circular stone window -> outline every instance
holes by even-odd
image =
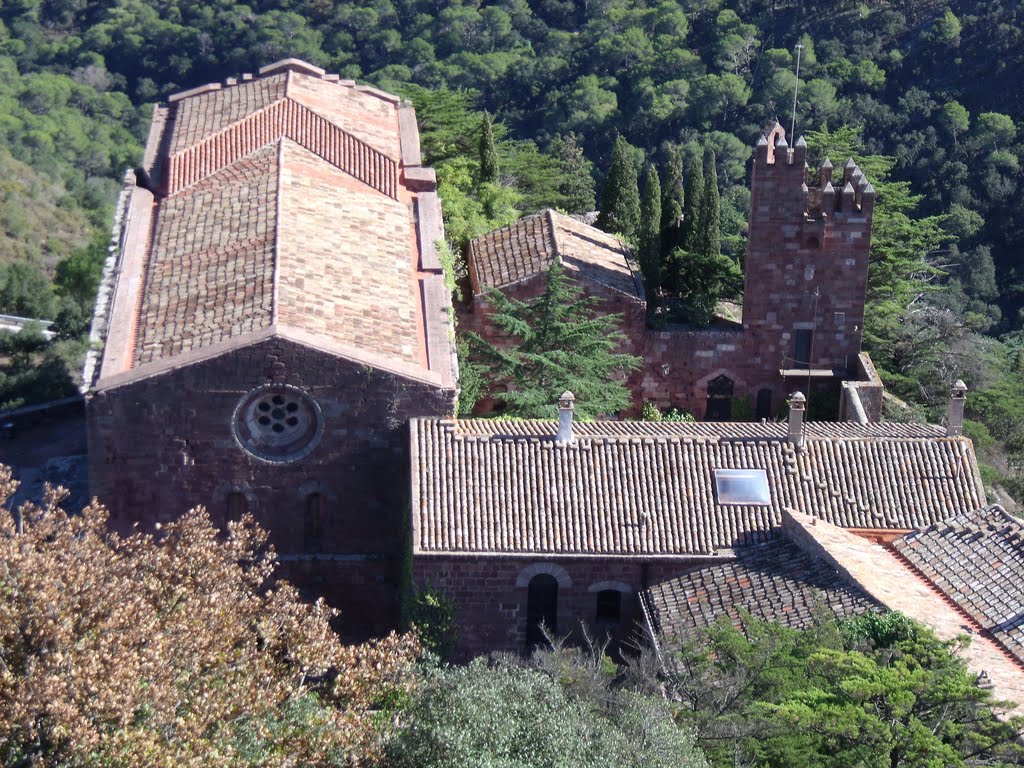
[[[306,456],[319,444],[324,428],[322,412],[315,400],[305,391],[291,385],[264,385],[253,390],[242,397],[235,409],[232,419],[232,435],[244,451],[262,460],[278,463],[293,462]]]

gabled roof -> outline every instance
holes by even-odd
[[[468,248],[468,267],[474,296],[491,287],[504,288],[542,275],[557,255],[570,274],[599,284],[637,300],[644,299],[642,280],[631,259],[629,248],[618,238],[551,209],[546,209],[470,241]]]
[[[831,612],[838,619],[880,608],[880,604],[826,563],[811,557],[787,538],[738,551],[736,559],[728,562],[694,566],[684,574],[652,585],[645,594],[645,603],[651,612],[655,630],[667,635],[690,639],[723,617],[738,626],[742,624],[742,608],[760,620],[775,621],[796,628],[804,628],[814,625],[823,611]]]
[[[970,440],[946,436],[935,427],[808,423],[802,451],[785,437],[785,424],[677,424],[633,422],[590,422],[574,424],[576,439],[567,445],[555,444],[555,422],[417,419],[411,429],[414,548],[417,553],[493,553],[671,557],[718,554],[773,537],[781,524],[782,509],[792,508],[844,527],[905,531],[937,522],[982,506],[985,496]],[[712,475],[716,468],[761,469],[766,473],[772,502],[767,505],[738,506],[718,504]]]
[[[105,345],[96,383],[121,382],[205,350],[223,349],[224,342],[247,344],[255,333],[267,331],[299,341],[313,336],[322,348],[366,364],[396,370],[453,388],[455,363],[450,340],[450,304],[434,243],[443,236],[433,171],[421,167],[414,111],[394,96],[344,81],[298,59],[263,67],[259,76],[206,85],[173,96],[155,112],[140,179],[130,178],[122,198],[123,214],[112,301],[98,307],[96,326]]]
[[[968,614],[1019,659],[1024,663],[1024,523],[997,505],[977,512],[955,516],[894,541],[892,547],[947,597]]]

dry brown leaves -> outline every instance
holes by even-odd
[[[379,737],[370,711],[382,698],[409,685],[411,664],[419,649],[410,636],[392,636],[372,645],[344,646],[328,624],[333,612],[321,602],[307,605],[289,584],[269,582],[276,556],[251,518],[231,526],[226,536],[211,524],[203,508],[192,510],[154,536],[140,533],[125,538],[107,529],[107,511],[96,502],[75,516],[60,509],[61,493],[51,491],[42,507],[22,506],[23,533],[18,533],[13,514],[0,508],[0,763],[44,765],[232,766],[250,764],[256,754],[263,765],[365,764],[378,758]],[[317,697],[309,727],[276,728],[283,707],[312,695]],[[9,469],[0,466],[0,505],[17,489]],[[249,747],[236,737],[244,729]]]

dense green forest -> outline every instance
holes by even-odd
[[[720,200],[721,252],[742,266],[751,145],[776,115],[788,126],[797,85],[796,133],[807,134],[813,157],[853,153],[875,182],[887,216],[876,224],[867,343],[891,390],[910,404],[892,407],[892,418],[938,418],[950,382],[962,376],[970,386],[969,430],[991,465],[987,479],[1022,490],[1020,463],[1024,448],[1024,266],[1018,255],[1024,245],[1024,134],[1018,129],[1024,109],[1024,21],[1020,4],[1009,0],[836,0],[811,5],[797,0],[556,0],[327,2],[322,0],[188,3],[175,0],[3,0],[0,8],[0,310],[64,318],[65,336],[73,336],[90,304],[79,289],[93,281],[120,175],[138,159],[150,104],[177,90],[247,71],[288,55],[304,58],[327,69],[406,94],[419,108],[427,158],[438,167],[449,238],[454,246],[489,227],[550,204],[574,212],[595,208],[617,137],[627,141],[639,177],[650,162],[663,176],[677,155],[691,173],[711,150]],[[496,155],[480,168],[479,142],[484,111],[492,115]],[[5,380],[4,403],[24,401],[25,393]],[[795,72],[796,45],[801,45],[799,81]]]

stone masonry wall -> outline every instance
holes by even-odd
[[[356,638],[392,628],[397,620],[398,573],[408,501],[408,421],[411,416],[452,415],[454,392],[361,365],[283,339],[271,339],[141,380],[91,393],[87,405],[91,492],[111,505],[112,525],[124,531],[136,523],[149,530],[199,504],[206,505],[214,521],[222,525],[228,513],[229,494],[243,494],[247,510],[271,532],[271,540],[283,561],[283,574],[343,610],[342,633]],[[231,421],[236,405],[251,389],[269,383],[289,384],[305,390],[319,403],[324,419],[323,439],[308,456],[292,463],[271,464],[243,452],[232,434]],[[314,546],[307,548],[305,528],[310,494],[321,494],[320,534]]]
[[[581,621],[593,633],[598,589],[622,589],[621,620],[611,637],[618,641],[630,641],[643,631],[641,610],[637,593],[643,588],[645,565],[637,560],[605,558],[515,558],[492,555],[473,556],[413,555],[413,579],[418,586],[434,586],[454,600],[456,607],[455,621],[458,635],[454,655],[455,660],[465,660],[490,651],[522,652],[525,648],[528,581],[537,572],[551,573],[559,580],[557,633],[560,637],[572,633],[578,638]],[[670,578],[694,563],[684,560],[652,562],[646,568],[648,581]]]

